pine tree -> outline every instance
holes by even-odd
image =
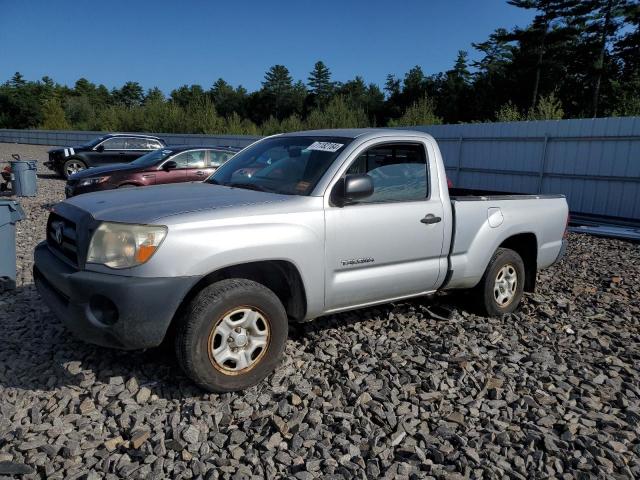
[[[405,107],[412,105],[423,97],[425,93],[425,76],[421,66],[416,65],[406,73],[403,81],[402,96],[402,106]]]
[[[315,63],[313,70],[310,73],[308,79],[308,84],[310,92],[313,94],[316,106],[324,106],[330,99],[334,91],[334,85],[331,81],[331,73],[329,69],[321,60]]]
[[[388,98],[396,97],[400,95],[401,91],[400,86],[400,80],[396,78],[394,74],[388,74],[386,78],[385,85],[384,89],[387,94]]]
[[[274,65],[266,72],[264,80],[262,83],[263,91],[266,96],[271,102],[274,116],[278,119],[285,116],[285,110],[287,109],[293,87],[292,80],[288,69],[283,65]]]
[[[157,102],[164,102],[165,98],[163,93],[158,87],[154,87],[150,89],[149,89],[146,94],[144,100],[145,105],[150,103]]]
[[[549,42],[554,40],[550,38],[550,34],[555,30],[556,35],[564,33],[566,31],[558,26],[558,21],[567,14],[567,9],[572,7],[581,0],[508,0],[508,3],[519,8],[530,10],[532,9],[538,12],[530,26],[525,30],[515,29],[512,38],[521,41],[527,41],[533,43],[536,49],[535,56],[535,70],[531,103],[530,109],[535,109],[539,94],[542,73],[544,66],[544,61],[547,51]]]
[[[137,82],[130,81],[125,83],[121,88],[112,92],[112,94],[116,101],[128,108],[130,108],[141,105],[144,97],[144,91],[141,85]]]

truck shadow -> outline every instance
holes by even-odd
[[[118,386],[132,378],[141,386],[146,386],[160,398],[169,400],[203,396],[204,392],[195,386],[182,373],[176,362],[171,344],[144,351],[121,351],[87,344],[75,338],[49,310],[41,299],[33,284],[28,284],[0,294],[0,396],[5,389],[12,388],[26,390],[52,391],[67,388],[80,389],[87,393],[96,387],[119,393]],[[407,306],[418,310],[425,316],[446,320],[452,309],[450,295],[436,298],[420,298],[395,304],[387,304],[319,318],[309,322],[291,325],[289,337],[297,349],[302,343],[315,342],[314,338],[325,330],[350,328],[355,324],[372,320],[390,318],[397,306],[406,311]]]
[[[204,393],[193,385],[181,372],[175,361],[172,350],[163,348],[129,352],[110,349],[84,343],[74,337],[48,309],[41,299],[33,283],[0,294],[0,393],[9,388],[52,391],[65,387],[79,387],[88,391],[96,384],[115,385],[134,377],[139,385],[146,386],[159,397],[170,400],[192,396],[199,396]]]

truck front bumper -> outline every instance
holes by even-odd
[[[128,350],[147,348],[157,346],[162,342],[177,309],[196,279],[192,277],[154,278],[131,277],[79,270],[75,269],[60,259],[43,242],[36,247],[34,254],[34,280],[39,293],[53,313],[81,340],[103,346]]]

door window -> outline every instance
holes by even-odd
[[[122,137],[114,137],[106,140],[101,144],[103,145],[105,150],[121,150],[125,149],[125,139]]]
[[[423,144],[406,144],[387,144],[369,149],[358,156],[347,172],[347,174],[367,174],[373,179],[374,193],[370,197],[360,200],[359,203],[393,202],[403,202],[425,200],[428,196],[427,165],[425,150]]]
[[[145,138],[129,137],[127,138],[126,139],[126,144],[125,142],[126,149],[133,150],[146,150],[147,148],[147,141]]]
[[[205,168],[206,164],[206,150],[194,150],[196,151],[185,152],[187,155],[188,168],[195,169],[201,169]]]
[[[164,148],[163,144],[157,140],[153,139],[146,139],[145,144],[146,142],[146,149],[153,150],[157,149]]]
[[[189,168],[190,159],[193,165],[192,155],[191,157],[192,151],[187,151],[178,154],[170,159],[171,160],[175,161],[177,165],[176,169],[182,169]]]
[[[228,152],[209,150],[210,160],[210,167],[218,167],[225,163],[229,159],[234,155],[234,153]]]

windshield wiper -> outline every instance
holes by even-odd
[[[230,182],[228,183],[224,183],[223,185],[234,188],[241,188],[259,191],[266,192],[272,192],[272,190],[270,190],[265,187],[256,184],[239,182]]]

